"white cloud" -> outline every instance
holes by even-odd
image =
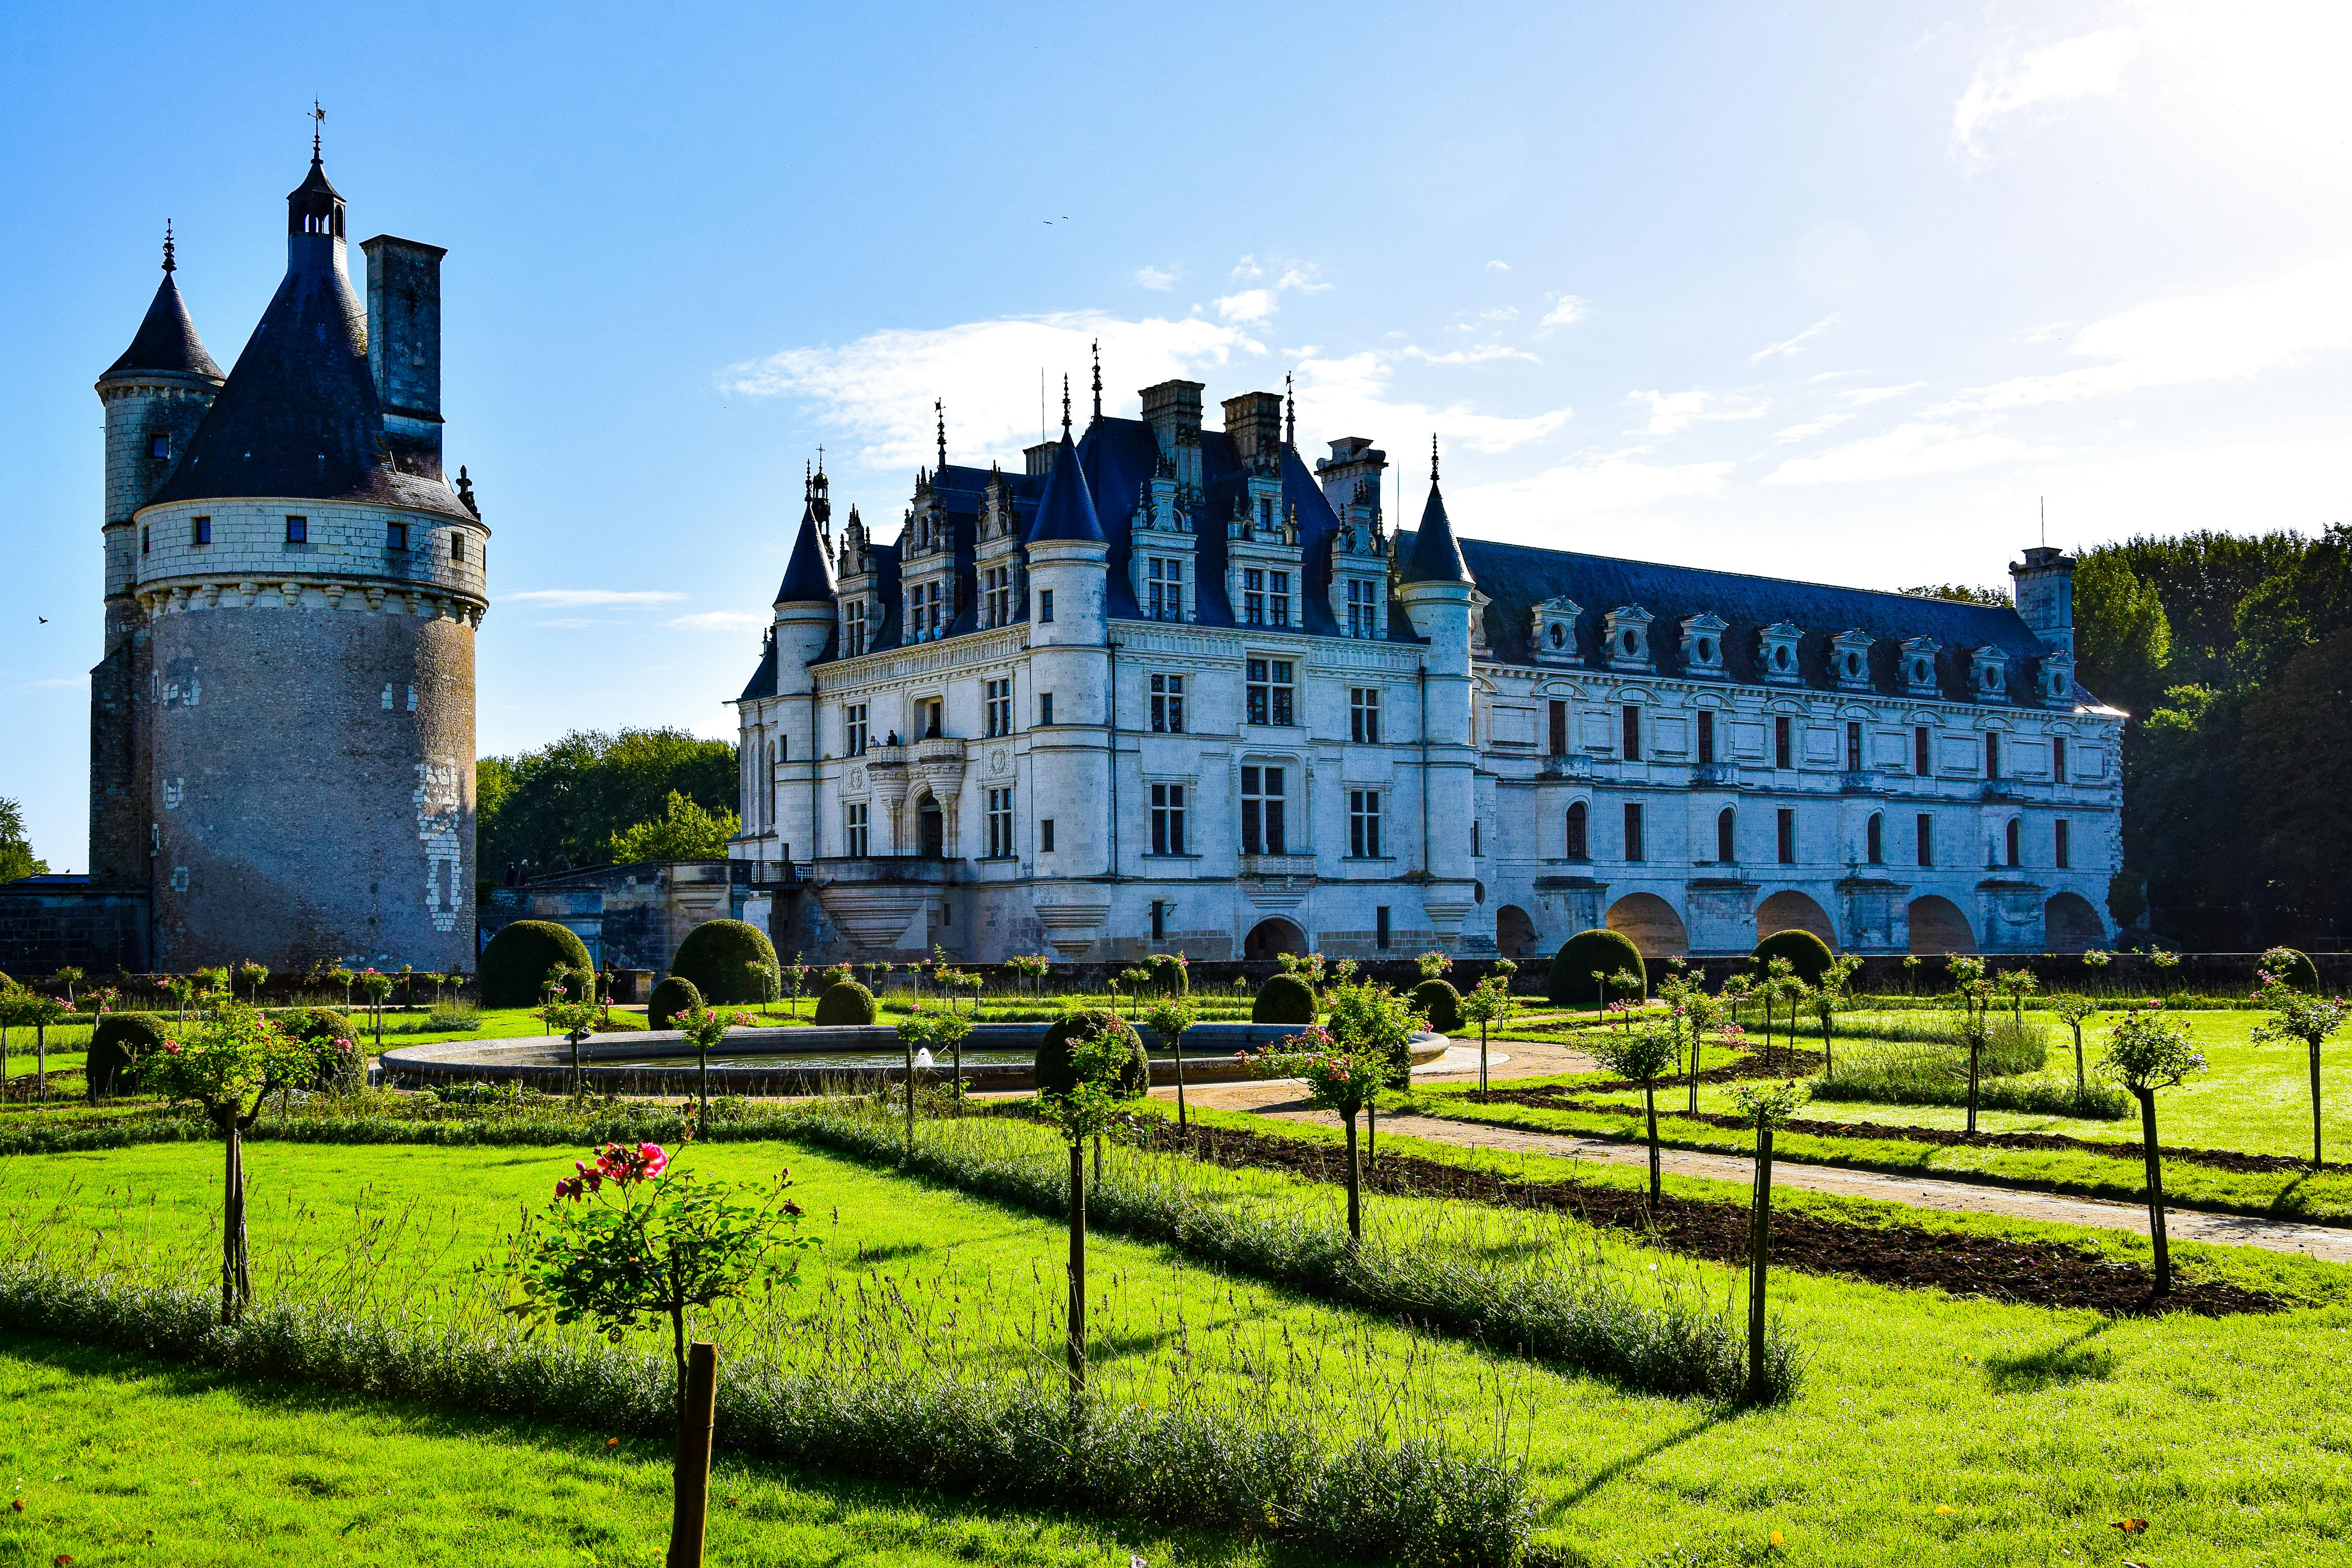
[[[1912,422],[1880,435],[1838,446],[1816,457],[1786,459],[1762,482],[1777,486],[1875,481],[1887,479],[1958,472],[2021,458],[2056,456],[2056,448],[2032,448],[2016,437],[1968,430],[1951,424]]]
[[[1138,270],[1135,276],[1137,283],[1145,289],[1158,290],[1168,290],[1181,276],[1181,268],[1165,268],[1147,265]]]
[[[1538,331],[1570,326],[1585,318],[1589,312],[1589,303],[1583,297],[1565,293],[1559,297],[1552,308],[1538,322]]]
[[[688,595],[682,593],[663,591],[594,589],[546,589],[513,592],[500,596],[507,601],[562,608],[609,605],[649,605],[684,600]]]
[[[1924,381],[1897,385],[1878,387],[1845,389],[1841,395],[1858,406],[1874,403],[1918,390],[1925,385]]]
[[[1667,395],[1655,391],[1636,391],[1627,394],[1628,402],[1647,403],[1650,412],[1646,431],[1653,435],[1673,435],[1696,421],[1739,420],[1760,416],[1769,405],[1768,402],[1753,404],[1699,390]]]
[[[2119,90],[2122,72],[2137,49],[2140,37],[2135,28],[2120,27],[2099,30],[2013,58],[1984,61],[1956,105],[1953,130],[1954,143],[1963,153],[1981,156],[1980,134],[1995,121],[2035,104],[2084,97],[2113,96]]]
[[[1253,255],[1244,255],[1232,269],[1231,277],[1235,279],[1255,280],[1265,277],[1265,269],[1255,260]]]
[[[1488,415],[1457,403],[1442,408],[1391,399],[1391,360],[1383,354],[1368,350],[1339,359],[1304,359],[1297,369],[1300,426],[1331,435],[1378,433],[1374,437],[1415,451],[1423,432],[1435,432],[1449,447],[1458,445],[1487,453],[1507,451],[1552,435],[1572,417],[1572,410],[1564,406],[1524,416]]]
[[[798,398],[814,405],[821,424],[856,442],[851,455],[867,465],[910,468],[933,457],[932,398],[946,399],[951,458],[961,461],[1016,458],[1019,450],[1037,438],[1028,399],[1033,366],[1046,370],[1049,407],[1066,367],[1083,388],[1090,341],[1100,339],[1107,376],[1113,386],[1140,387],[1175,377],[1199,379],[1241,354],[1265,352],[1242,328],[1198,318],[1128,320],[1092,310],[982,321],[928,330],[895,330],[873,333],[844,345],[791,349],[727,371],[721,385],[746,395]]]
[[[1555,548],[1573,547],[1578,541],[1560,532],[1563,525],[1597,515],[1647,509],[1675,500],[1720,498],[1735,464],[1727,460],[1666,466],[1643,461],[1641,447],[1623,451],[1583,457],[1553,466],[1528,478],[1465,487],[1449,494],[1448,511],[1458,530],[1481,537],[1512,540]]]
[[[1774,442],[1786,443],[1806,439],[1823,433],[1850,420],[1853,416],[1850,410],[1832,409],[1809,421],[1777,431],[1773,437]]]
[[[1333,286],[1318,279],[1319,268],[1312,264],[1300,264],[1287,268],[1276,280],[1275,287],[1277,291],[1296,291],[1310,293],[1327,291]]]
[[[1221,319],[1227,321],[1258,321],[1270,318],[1278,308],[1275,291],[1259,287],[1218,298],[1213,302]]]
[[[1508,263],[1498,258],[1489,261],[1486,266],[1486,270],[1507,272],[1510,270]]]
[[[1543,363],[1535,353],[1499,343],[1486,343],[1444,353],[1433,353],[1411,345],[1403,351],[1404,357],[1433,364],[1458,365],[1487,363],[1498,360],[1517,359],[1538,363]]]
[[[764,626],[772,619],[770,612],[751,610],[715,610],[690,614],[670,619],[664,624],[670,627],[698,630],[731,630]]]
[[[1791,337],[1761,349],[1751,354],[1751,362],[1759,362],[1769,357],[1792,355],[1801,351],[1809,342],[1833,328],[1840,321],[1839,315],[1833,312]]]
[[[2067,352],[2109,363],[2044,375],[2021,377],[1974,390],[1948,406],[1956,409],[1992,409],[2074,401],[2089,395],[2249,376],[2304,356],[2352,347],[2352,254],[2314,263],[2268,282],[2151,302],[2093,322],[2076,334]]]

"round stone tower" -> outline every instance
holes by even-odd
[[[289,196],[288,272],[231,373],[132,522],[137,542],[127,588],[143,620],[144,804],[153,890],[152,963],[169,971],[249,957],[285,969],[328,958],[386,968],[470,969],[474,956],[475,630],[486,607],[486,530],[463,477],[454,491],[443,473],[439,402],[439,248],[383,236],[366,242],[368,303],[364,312],[346,277],[345,208],[315,153],[308,176]]]

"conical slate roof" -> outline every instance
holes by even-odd
[[[821,537],[813,503],[805,508],[792,553],[774,604],[832,602],[837,597],[829,552]]]
[[[1427,501],[1402,576],[1403,582],[1454,582],[1469,584],[1475,582],[1454,535],[1436,479],[1433,477]]]
[[[177,374],[219,381],[223,374],[203,344],[172,275],[168,268],[130,346],[102,374],[101,381],[143,373]]]
[[[1106,541],[1097,512],[1066,426],[1051,464],[1028,540],[1031,543],[1054,541]]]

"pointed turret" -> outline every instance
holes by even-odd
[[[1444,504],[1439,480],[1436,441],[1433,437],[1433,461],[1429,493],[1410,558],[1403,566],[1403,583],[1433,582],[1471,584],[1475,582],[1454,538]]]
[[[1097,512],[1066,426],[1050,461],[1048,474],[1027,541],[1032,543],[1063,541],[1101,542],[1106,541]]]
[[[837,596],[830,552],[821,533],[814,490],[806,502],[788,565],[773,604],[833,604]]]
[[[131,344],[100,378],[102,382],[154,374],[186,376],[217,384],[223,379],[221,371],[205,350],[175,283],[174,247],[168,224],[163,259],[163,277]]]

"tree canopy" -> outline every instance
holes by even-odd
[[[16,801],[0,796],[0,883],[14,881],[26,877],[48,874],[48,863],[32,854],[19,804]]]
[[[527,859],[535,874],[613,862],[617,843],[709,845],[715,827],[733,823],[738,795],[737,749],[729,742],[698,739],[679,730],[662,729],[572,732],[543,748],[509,756],[483,758],[477,765],[478,860],[485,884],[502,881],[508,868]],[[713,848],[696,847],[695,855],[723,854],[725,838],[736,829],[728,825]],[[682,797],[686,807],[673,809],[672,796]]]

